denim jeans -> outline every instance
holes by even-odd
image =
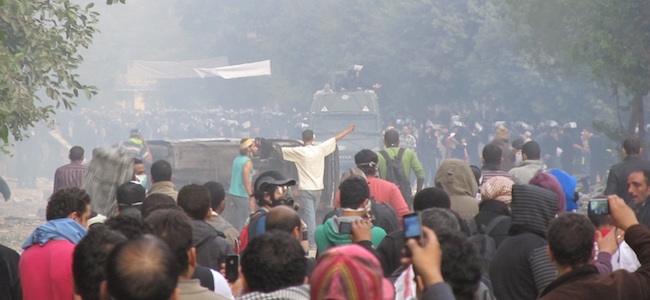
[[[310,248],[316,248],[316,245],[314,237],[315,228],[317,227],[316,222],[316,212],[319,206],[322,193],[322,190],[300,190],[301,206],[301,217],[307,225],[308,231],[308,239]]]

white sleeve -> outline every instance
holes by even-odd
[[[214,281],[214,293],[218,294],[229,299],[233,300],[235,299],[229,286],[227,281],[223,276],[222,274],[214,270],[210,269],[212,273]]]
[[[294,162],[298,159],[298,151],[296,151],[298,147],[282,147],[281,150],[282,148],[283,159],[287,161]]]
[[[333,137],[318,145],[319,149],[324,156],[326,156],[330,154],[335,151],[336,147],[336,139]]]

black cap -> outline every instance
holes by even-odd
[[[145,188],[138,183],[128,182],[121,185],[117,188],[116,195],[117,201],[119,206],[125,207],[132,206],[140,206],[146,197],[146,192]]]
[[[136,128],[137,129],[132,129],[130,132],[130,136],[133,137],[138,137],[140,134],[140,130]]]
[[[296,184],[296,181],[294,179],[286,178],[284,175],[277,171],[271,170],[272,171],[267,171],[260,174],[255,181],[254,184],[255,191],[258,191],[262,186],[266,184],[270,184],[278,186],[291,186]]]

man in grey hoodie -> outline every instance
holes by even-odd
[[[444,159],[436,174],[435,183],[436,187],[443,189],[449,195],[451,202],[451,210],[459,214],[462,219],[475,217],[479,210],[478,206],[479,200],[477,199],[478,187],[477,181],[470,167],[465,161],[458,159]]]

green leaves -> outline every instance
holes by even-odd
[[[509,15],[520,28],[518,36],[522,46],[522,51],[529,54],[538,68],[550,68],[568,75],[578,70],[587,69],[593,79],[601,85],[607,87],[611,86],[622,87],[626,95],[635,97],[634,102],[642,108],[643,102],[639,102],[650,90],[650,45],[650,37],[648,33],[650,28],[650,7],[646,0],[634,0],[626,1],[604,0],[502,0],[507,4]],[[631,119],[640,126],[639,135],[643,135],[643,115],[633,111]],[[633,133],[635,126],[628,126],[629,134]]]
[[[82,7],[67,0],[4,0],[0,4],[0,100],[0,115],[0,138],[6,146],[9,142],[9,133],[17,140],[23,139],[23,132],[33,126],[36,122],[49,119],[55,107],[64,106],[67,110],[72,108],[80,90],[90,96],[96,92],[96,88],[84,85],[77,80],[78,76],[74,72],[79,66],[83,59],[77,52],[80,47],[87,47],[92,40],[92,36],[96,31],[97,15],[91,3]],[[41,98],[38,94],[46,96]]]

